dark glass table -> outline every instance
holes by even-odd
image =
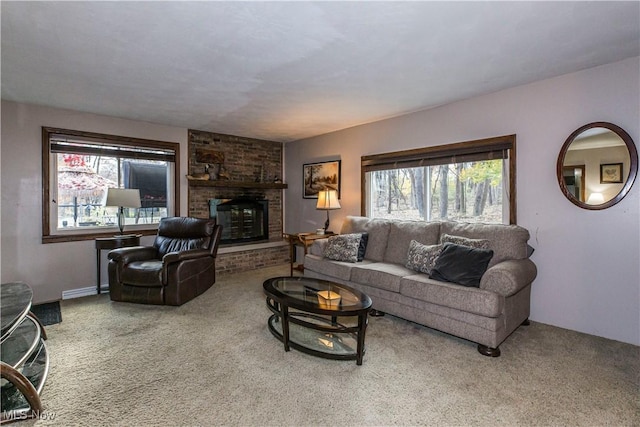
[[[370,298],[362,292],[345,285],[319,279],[303,277],[277,277],[266,280],[263,285],[267,306],[273,313],[268,322],[269,329],[274,336],[284,343],[285,351],[289,351],[290,347],[308,354],[330,359],[345,360],[356,360],[357,365],[361,365],[365,349],[365,334],[368,321],[367,316],[372,304]]]
[[[97,254],[97,273],[96,288],[97,294],[101,294],[101,250],[110,250],[127,247],[139,246],[141,234],[135,235],[116,235],[112,237],[100,238],[96,238],[95,242],[95,246]]]
[[[47,377],[49,365],[49,358],[44,342],[46,335],[40,321],[30,311],[33,293],[30,287],[23,283],[5,283],[0,286],[0,303],[1,321],[0,360],[2,382],[0,390],[2,411],[0,421],[5,422],[19,420],[28,417],[35,417],[42,412],[42,405],[39,397]]]

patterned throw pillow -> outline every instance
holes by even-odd
[[[411,240],[408,251],[406,268],[427,274],[430,274],[434,266],[436,261],[442,250],[443,246],[442,244],[434,245],[423,245],[415,240]]]
[[[342,261],[355,263],[358,259],[358,251],[362,237],[362,235],[358,233],[354,234],[347,234],[329,237],[328,241],[323,254],[326,258],[338,261]]]
[[[489,249],[489,240],[483,239],[473,239],[460,236],[456,236],[445,234],[441,235],[440,243],[443,244],[449,242],[457,245],[461,245],[479,249]]]

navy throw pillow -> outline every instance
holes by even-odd
[[[361,234],[361,238],[360,243],[358,249],[357,257],[357,261],[359,262],[363,261],[365,254],[368,241],[368,233],[366,232],[362,232],[364,233],[359,233]]]
[[[445,243],[439,256],[436,260],[435,265],[430,274],[430,278],[437,280],[455,283],[467,287],[479,287],[481,277],[486,271],[489,263],[494,254],[492,249],[479,249],[451,243]]]

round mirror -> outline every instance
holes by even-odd
[[[638,164],[638,154],[633,141],[629,134],[621,128],[613,124],[605,122],[594,122],[581,127],[572,133],[567,139],[560,152],[557,163],[557,177],[562,192],[570,201],[581,208],[595,210],[604,209],[614,205],[624,198],[634,183],[637,174]]]

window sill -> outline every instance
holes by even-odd
[[[94,240],[97,238],[112,237],[117,235],[119,233],[112,230],[110,231],[76,234],[64,234],[48,235],[42,236],[42,244],[70,242],[77,241]],[[129,232],[144,235],[157,235],[157,228],[153,229],[144,229],[128,230]]]

